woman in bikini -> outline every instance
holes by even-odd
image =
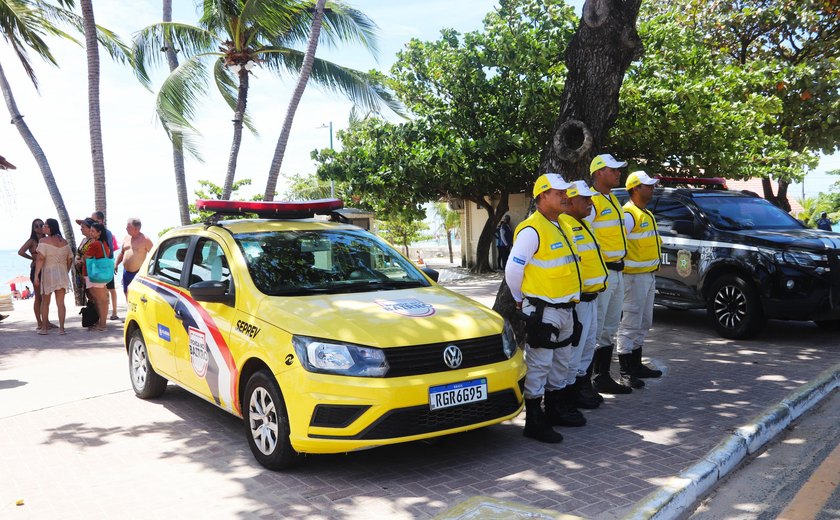
[[[34,282],[36,291],[42,293],[41,314],[41,322],[43,326],[37,333],[45,336],[48,332],[48,325],[49,307],[52,296],[54,293],[58,310],[59,324],[59,334],[64,336],[66,311],[64,300],[66,292],[70,287],[69,271],[73,261],[73,256],[70,246],[61,234],[58,222],[54,219],[47,219],[45,223],[47,236],[41,239],[36,249],[37,253]]]
[[[44,237],[44,224],[42,219],[36,219],[32,221],[31,230],[31,234],[29,238],[18,251],[19,256],[23,257],[31,261],[30,266],[30,279],[33,284],[34,289],[35,279],[36,250],[40,239]],[[38,290],[34,290],[34,297],[33,308],[37,323],[37,329],[40,330],[44,327],[41,321],[41,309],[42,295]]]

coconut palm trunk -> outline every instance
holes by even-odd
[[[38,164],[59,217],[64,236],[75,253],[76,247],[73,228],[66,208],[45,154],[38,142],[28,127],[19,111],[3,68],[0,63],[0,87],[11,118],[11,122],[17,129]],[[83,305],[84,295],[82,288],[76,285],[76,276],[72,276],[76,305]]]
[[[172,132],[172,143],[173,163],[177,198],[181,225],[185,225],[190,223],[189,207],[187,193],[182,134],[179,132]],[[173,44],[170,39],[167,39],[165,47],[165,54],[170,72],[174,71],[179,65],[176,52]],[[164,22],[171,22],[172,18],[172,0],[163,0],[163,13],[162,17]]]
[[[81,0],[80,5],[83,19],[88,75],[88,99],[90,143],[94,185],[94,202],[96,210],[106,213],[106,185],[104,155],[101,124],[99,82],[100,84],[100,66],[97,36],[92,0]]]
[[[265,201],[273,201],[278,178],[295,114],[310,76],[314,61],[321,29],[326,0],[318,0],[316,5],[308,44],[300,72],[300,77],[292,96],[271,164],[264,197]]]
[[[245,116],[249,83],[249,72],[244,66],[238,71],[239,83],[237,102],[233,122],[234,131],[227,171],[223,188],[222,199],[226,200],[230,198],[234,181],[239,151],[241,143],[243,127],[243,123]]]

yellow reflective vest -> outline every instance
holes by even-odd
[[[634,227],[627,235],[628,250],[626,255],[624,272],[628,274],[637,274],[651,272],[658,270],[660,265],[661,247],[661,239],[659,235],[655,219],[651,212],[645,209],[641,209],[634,205],[631,200],[624,205],[624,211],[631,214],[634,220]]]
[[[597,293],[603,291],[607,285],[608,272],[594,233],[588,222],[578,220],[570,215],[560,214],[561,222],[567,225],[571,232],[571,236],[580,257],[580,264],[582,280],[582,293]]]
[[[591,198],[594,205],[595,217],[591,225],[594,231],[603,256],[606,262],[620,262],[626,256],[627,244],[626,231],[624,225],[624,213],[621,205],[617,198],[611,193],[605,195],[598,193]],[[597,191],[593,187],[591,191]]]
[[[552,303],[579,302],[581,287],[581,277],[578,252],[570,238],[571,230],[564,224],[557,225],[537,211],[518,225],[515,232],[515,238],[524,228],[531,227],[538,233],[539,245],[530,262],[525,265],[521,291],[525,297],[536,297]]]

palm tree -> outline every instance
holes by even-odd
[[[156,64],[160,59],[159,49],[173,44],[182,54],[184,61],[163,83],[157,96],[157,111],[168,129],[183,132],[196,131],[191,122],[196,111],[198,97],[207,91],[210,65],[215,84],[234,113],[233,122],[234,131],[222,196],[228,198],[234,181],[243,125],[255,130],[246,113],[250,74],[253,67],[264,67],[276,75],[301,71],[304,54],[294,47],[306,41],[314,14],[313,0],[264,1],[260,0],[205,0],[199,26],[169,22],[154,24],[139,31],[134,38],[137,74],[143,82],[148,82],[147,65]],[[312,71],[312,80],[329,89],[343,93],[357,104],[374,107],[383,101],[396,110],[398,106],[368,74],[343,67],[324,60],[315,59]],[[329,45],[340,43],[357,43],[372,52],[376,53],[375,24],[364,14],[340,2],[329,2],[324,13],[322,40]]]
[[[0,29],[3,33],[4,40],[10,45],[34,86],[38,87],[37,79],[28,54],[30,50],[49,63],[58,65],[43,38],[49,35],[68,36],[47,19],[43,10],[35,3],[29,0],[0,0]],[[61,194],[44,151],[24,120],[19,110],[1,63],[0,64],[0,88],[6,103],[11,119],[38,165],[56,209],[66,238],[74,251],[76,246],[72,224]],[[82,293],[76,286],[77,304]]]
[[[181,225],[189,224],[191,220],[187,195],[184,155],[183,133],[176,131],[170,132],[173,152],[173,162],[177,196]],[[178,65],[178,61],[176,52],[171,42],[168,42],[163,49],[166,57],[170,73],[174,72]],[[172,0],[163,0],[163,22],[171,22],[172,16]],[[165,121],[162,122],[165,127]]]
[[[100,111],[99,81],[100,77],[100,65],[97,40],[97,33],[93,8],[91,0],[80,0],[82,14],[88,73],[88,93],[89,129],[94,185],[94,202],[96,210],[106,213],[106,187],[105,170]]]

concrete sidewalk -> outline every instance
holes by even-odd
[[[566,439],[560,445],[544,445],[522,437],[523,416],[503,424],[430,442],[398,445],[344,455],[306,457],[301,466],[285,472],[266,471],[251,458],[240,421],[172,385],[161,399],[146,402],[133,397],[120,332],[88,333],[80,329],[78,310],[69,306],[68,336],[37,336],[30,306],[19,306],[0,326],[0,455],[0,518],[156,518],[183,514],[213,518],[361,519],[387,516],[390,520],[422,518],[604,518],[674,518],[741,460],[838,385],[840,378],[840,350],[835,332],[823,331],[808,323],[769,322],[761,338],[745,343],[717,338],[702,313],[657,309],[645,354],[665,375],[627,396],[609,396],[599,410],[585,411],[587,427],[560,429]],[[443,285],[491,306],[502,275],[474,276],[462,269],[447,269],[442,275]]]

